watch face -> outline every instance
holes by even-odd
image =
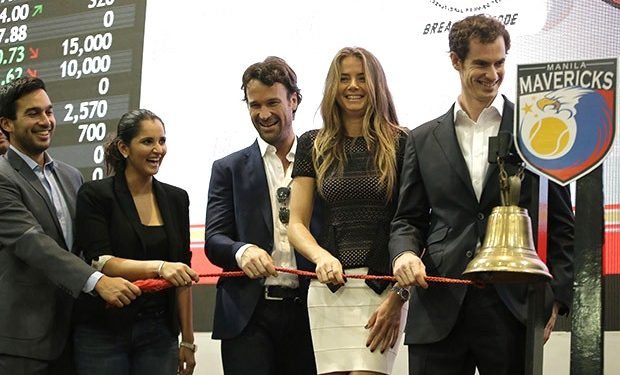
[[[397,286],[393,286],[392,289],[396,294],[400,296],[400,298],[404,300],[404,301],[408,301],[410,296],[410,292],[408,289]]]
[[[402,289],[401,289],[400,293],[401,299],[402,297],[405,301],[409,300],[410,296],[410,291],[404,288]]]

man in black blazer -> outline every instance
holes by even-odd
[[[80,292],[95,292],[108,302],[120,307],[128,304],[140,294],[140,289],[124,279],[107,277],[97,272],[70,251],[73,243],[74,213],[76,192],[82,182],[82,176],[75,168],[51,158],[46,151],[49,147],[55,127],[55,120],[51,102],[40,79],[32,78],[20,78],[0,88],[0,127],[11,143],[9,151],[0,158],[0,374],[73,374],[72,357],[68,340],[73,302]]]
[[[303,268],[311,267],[306,260],[298,256],[288,242],[287,231],[291,175],[296,147],[296,139],[292,127],[295,112],[302,99],[294,71],[281,58],[269,57],[262,62],[256,63],[247,68],[242,77],[242,87],[250,116],[259,137],[252,145],[214,162],[210,181],[206,220],[206,234],[205,251],[208,258],[226,271],[243,270],[248,277],[236,278],[220,278],[218,282],[213,338],[222,340],[221,349],[224,373],[228,375],[243,374],[265,375],[286,374],[316,374],[306,303],[308,280],[286,273],[277,273],[274,267]]]
[[[409,345],[409,374],[474,374],[475,368],[482,374],[522,374],[524,370],[525,324],[527,309],[527,285],[489,285],[483,289],[452,284],[427,284],[423,277],[427,275],[459,278],[485,237],[487,219],[493,208],[500,205],[500,200],[497,165],[487,163],[488,137],[497,135],[499,131],[512,132],[514,105],[498,93],[504,74],[504,61],[510,45],[510,37],[501,23],[491,17],[480,15],[468,17],[454,24],[450,31],[450,57],[454,68],[460,73],[461,93],[455,105],[445,114],[413,130],[409,135],[402,174],[398,209],[392,224],[390,247],[395,276],[401,285],[415,285],[410,304],[405,343]],[[547,287],[546,313],[549,319],[544,334],[548,338],[558,314],[567,312],[572,298],[573,219],[569,190],[551,182],[548,191],[548,266],[554,278]],[[533,214],[539,212],[532,195],[539,178],[526,170],[519,204]],[[508,173],[513,175],[517,167],[510,167]]]

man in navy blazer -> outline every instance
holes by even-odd
[[[25,77],[15,80],[0,89],[0,127],[11,143],[6,155],[0,157],[0,374],[53,375],[73,374],[73,360],[68,342],[73,302],[81,292],[95,292],[110,304],[120,307],[128,304],[140,294],[140,289],[123,278],[110,278],[97,272],[71,251],[73,241],[75,201],[77,191],[82,182],[82,176],[75,168],[53,159],[46,151],[50,145],[56,123],[51,103],[41,79]]]
[[[275,267],[308,269],[311,265],[296,253],[288,242],[287,231],[291,175],[296,147],[296,138],[291,125],[301,97],[294,71],[281,58],[269,57],[262,62],[256,63],[247,68],[242,77],[242,88],[252,122],[259,136],[252,145],[214,162],[212,170],[207,208],[205,252],[210,261],[228,271],[243,270],[248,277],[234,278],[220,278],[218,282],[213,338],[222,340],[221,349],[224,373],[230,375],[316,374],[306,303],[308,280],[289,274],[276,272]]]
[[[524,374],[525,324],[527,316],[527,285],[488,285],[482,289],[465,285],[429,284],[424,280],[425,275],[459,278],[484,238],[488,218],[493,208],[501,204],[497,165],[487,163],[488,137],[497,135],[499,131],[512,132],[514,105],[497,92],[503,79],[506,53],[510,47],[510,37],[502,24],[489,16],[476,15],[454,23],[450,32],[450,55],[453,67],[460,73],[461,93],[457,101],[447,113],[414,129],[409,135],[404,158],[398,207],[393,221],[389,247],[393,261],[395,277],[401,285],[415,285],[409,309],[405,341],[409,348],[409,375],[436,374],[473,375],[477,367],[480,374]],[[565,313],[571,305],[572,291],[573,218],[569,190],[551,182],[548,189],[548,265],[554,279],[546,285],[546,310],[548,322],[544,332],[547,338],[553,328],[558,313]],[[519,205],[534,215],[539,211],[532,198],[539,178],[527,170],[523,179]],[[508,173],[514,175],[518,167],[507,165]]]

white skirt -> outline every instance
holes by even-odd
[[[365,345],[370,331],[364,328],[370,317],[387,296],[389,289],[388,287],[380,296],[367,286],[363,280],[349,278],[344,286],[333,293],[323,284],[314,279],[310,283],[308,298],[308,308],[312,338],[317,368],[319,374],[341,371],[371,371],[390,375],[399,348],[402,344],[402,339],[408,308],[408,302],[404,305],[401,311],[401,322],[399,336],[395,346],[387,349],[383,354],[378,348],[373,352]],[[367,268],[345,269],[346,274],[367,274]]]

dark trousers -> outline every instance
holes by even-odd
[[[501,300],[495,289],[491,286],[481,289],[470,287],[467,293],[455,326],[447,337],[437,343],[409,345],[409,375],[431,375],[435,374],[450,375],[473,375],[477,366],[480,375],[522,375],[524,371],[525,335],[526,327],[516,319]]]
[[[71,340],[68,340],[64,350],[57,359],[50,361],[46,361],[30,358],[0,354],[0,375],[14,375],[18,374],[31,375],[75,375],[75,369],[73,365],[73,358]]]
[[[75,362],[77,370],[80,375],[177,375],[178,365],[178,337],[172,333],[164,313],[140,317],[129,327],[121,331],[117,331],[86,325],[78,325],[75,329],[74,339],[75,349]]]
[[[279,301],[265,300],[261,298],[248,325],[240,335],[232,339],[224,339],[221,343],[221,352],[224,371],[224,375],[287,375],[291,374],[302,375],[317,375],[306,306],[305,301],[298,298]]]

